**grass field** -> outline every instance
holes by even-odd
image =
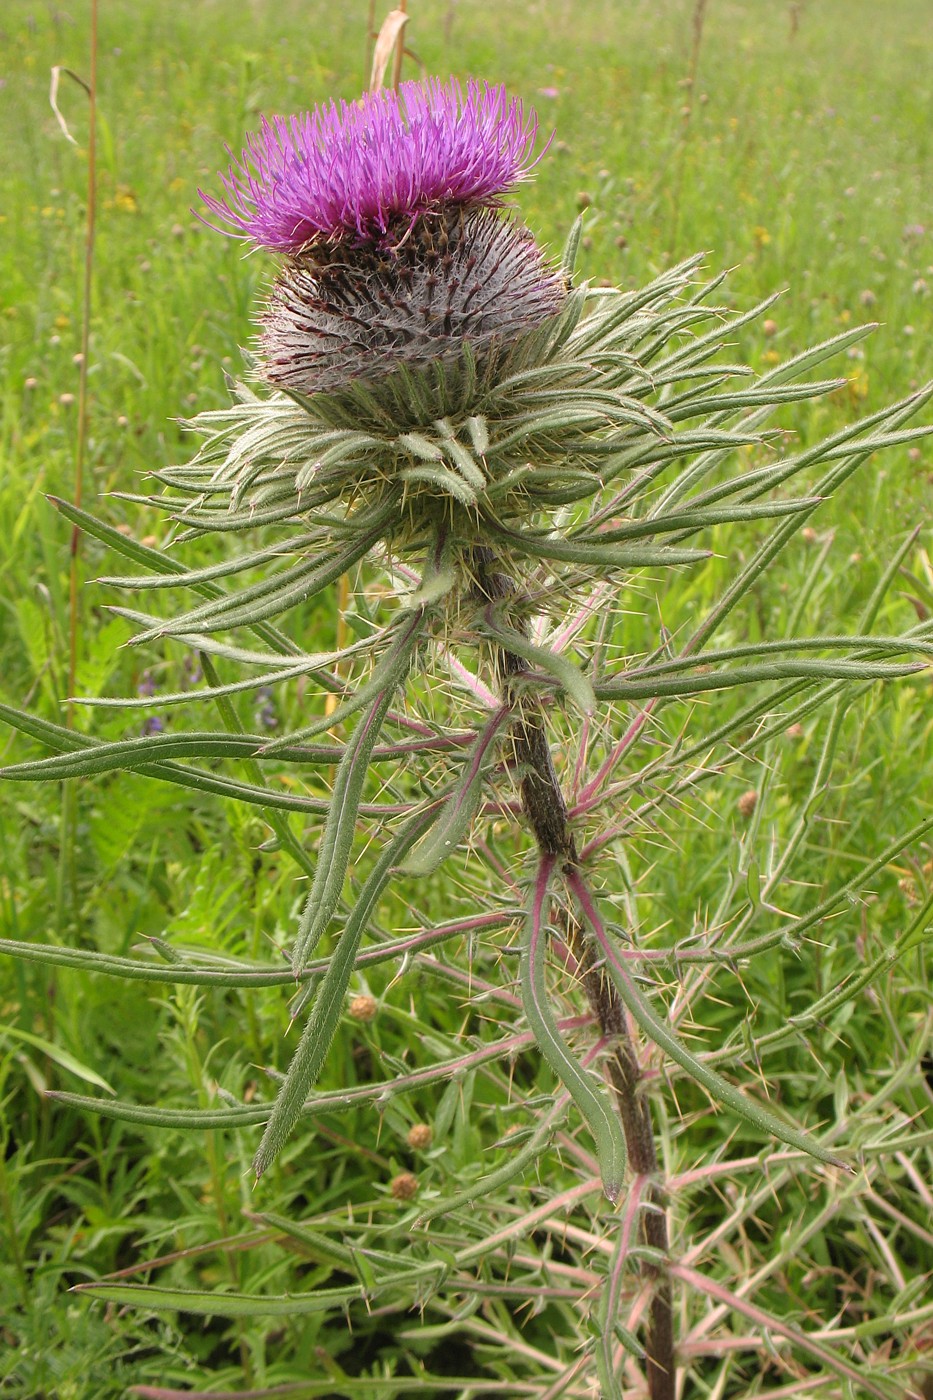
[[[128,980],[9,956],[0,959],[0,1391],[21,1400],[74,1400],[211,1391],[299,1396],[598,1396],[592,1352],[620,1221],[601,1196],[588,1136],[571,1113],[532,1163],[477,1200],[425,1225],[418,1213],[509,1163],[553,1102],[553,1081],[523,1041],[490,1050],[522,1030],[511,925],[361,971],[318,1090],[325,1096],[257,1189],[248,1174],[272,1070],[287,1066],[290,986],[231,989],[158,980],[154,937],[175,956],[280,967],[300,902],[300,885],[255,808],[119,773],[75,784],[0,786],[0,938],[137,960],[152,980]],[[933,1350],[930,1036],[933,1008],[924,950],[933,884],[930,832],[898,849],[930,815],[933,689],[924,673],[795,715],[791,699],[773,711],[767,743],[736,742],[700,782],[633,829],[601,877],[652,949],[740,920],[760,877],[773,904],[759,915],[773,929],[852,882],[852,895],[808,933],[734,966],[651,964],[683,1039],[745,1086],[855,1155],[852,1178],[767,1146],[653,1051],[644,1053],[671,1208],[682,1397],[923,1395],[923,1357]],[[785,428],[809,444],[922,385],[933,373],[933,32],[927,0],[817,0],[771,5],[710,0],[698,34],[693,3],[411,1],[410,43],[426,73],[489,76],[534,105],[553,142],[518,199],[526,221],[556,253],[579,209],[586,209],[581,275],[634,288],[684,255],[706,249],[710,272],[733,269],[719,299],[741,309],[780,290],[766,316],[743,326],[729,354],[763,370],[848,327],[881,323],[843,356],[835,393],[784,413]],[[158,513],[104,493],[142,491],[141,474],[192,452],[177,418],[226,403],[225,371],[238,372],[271,263],[204,228],[191,211],[262,114],[358,94],[364,82],[366,3],[101,3],[98,223],[90,330],[86,503],[132,540],[158,545],[166,530]],[[86,184],[87,98],[63,76],[58,101],[77,146],[67,142],[47,102],[52,65],[88,73],[88,9],[8,3],[2,17],[0,220],[0,703],[61,724],[67,690],[70,526],[45,497],[74,495]],[[933,454],[923,439],[871,459],[786,550],[722,641],[856,632],[892,558],[902,562],[877,599],[877,632],[893,634],[933,614]],[[172,692],[191,682],[178,650],[158,641],[133,651],[113,592],[89,581],[125,566],[101,541],[82,543],[78,694]],[[620,601],[615,640],[635,656],[690,627],[760,538],[731,526],[703,568],[635,582]],[[489,873],[465,862],[452,875],[392,894],[376,911],[383,934],[469,915]],[[751,697],[730,692],[668,707],[632,762],[634,797],[638,767],[729,722]],[[128,1307],[67,1292],[120,1271],[124,1282],[198,1291],[202,1317],[147,1294]],[[247,692],[238,711],[246,729],[290,730],[302,721],[303,692],[292,686],[282,701]],[[293,611],[289,633],[314,649],[333,645],[337,608],[331,595]],[[74,727],[108,740],[140,733],[142,718],[77,706]],[[150,1106],[135,1122],[43,1096],[46,1088]],[[789,1022],[871,967],[859,994],[788,1036]],[[374,1285],[389,1255],[425,1264],[423,1283],[406,1291]],[[227,1109],[247,1126],[180,1130],[170,1111]],[[12,730],[1,737],[5,765],[40,754],[37,744]],[[281,773],[278,790],[326,797],[323,778]],[[624,1330],[626,1397],[641,1395],[637,1350]],[[518,857],[498,826],[484,842],[489,865]],[[285,1298],[276,1309],[221,1303],[225,1293]],[[638,1330],[638,1278],[624,1279],[625,1318]],[[177,727],[209,728],[205,706]],[[290,819],[311,847],[319,827]],[[516,903],[507,885],[492,912]]]

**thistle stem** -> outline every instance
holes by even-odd
[[[564,903],[557,912],[563,937],[576,966],[577,975],[603,1036],[611,1042],[608,1069],[633,1174],[650,1179],[640,1223],[644,1243],[659,1254],[668,1255],[668,1237],[664,1192],[658,1178],[658,1160],[649,1104],[645,1096],[641,1069],[628,1029],[624,1007],[570,907]],[[514,700],[515,716],[512,731],[515,761],[520,775],[521,808],[542,855],[558,858],[565,872],[579,867],[579,858],[566,803],[552,759],[541,704],[527,695],[511,695],[513,679],[530,669],[525,661],[503,647],[494,648],[494,667],[506,700]],[[641,1274],[652,1289],[646,1343],[646,1367],[650,1400],[675,1400],[675,1371],[671,1282],[666,1270],[652,1260],[641,1261]],[[486,604],[505,601],[517,595],[512,579],[495,569],[492,551],[477,547],[472,558],[476,596]],[[521,626],[513,616],[510,626]]]

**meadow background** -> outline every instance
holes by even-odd
[[[205,1288],[303,1293],[346,1267],[320,1241],[370,1227],[384,1248],[409,1248],[396,1179],[411,1172],[421,1191],[480,1173],[484,1154],[508,1129],[511,1078],[533,1102],[539,1072],[531,1060],[469,1074],[385,1105],[323,1115],[296,1140],[258,1199],[246,1175],[256,1130],[194,1134],[106,1120],[40,1096],[43,1088],[105,1093],[147,1104],[208,1106],[217,1080],[246,1103],[263,1090],[258,1066],[285,1065],[286,993],[226,993],[108,978],[4,957],[0,962],[0,1336],[0,1387],[23,1400],[123,1396],[131,1385],[269,1389],[295,1383],[297,1395],[532,1394],[593,1395],[574,1358],[587,1330],[576,1301],[601,1210],[585,1149],[570,1135],[548,1166],[451,1229],[469,1241],[501,1228],[514,1255],[515,1288],[427,1299],[422,1312],[324,1313],[301,1318],[204,1319],[117,1309],[67,1293],[70,1285],[167,1257],[152,1279]],[[774,309],[742,331],[735,356],[765,368],[854,323],[882,323],[845,361],[843,389],[784,420],[801,436],[831,431],[929,379],[933,362],[933,25],[927,0],[804,0],[797,4],[709,2],[700,35],[693,3],[411,1],[410,44],[427,73],[494,78],[535,106],[554,143],[518,199],[527,223],[556,251],[580,208],[587,210],[581,274],[634,287],[676,258],[703,248],[711,269],[733,268],[724,297],[741,308],[782,289]],[[226,402],[224,371],[237,372],[270,266],[200,224],[190,210],[262,114],[359,94],[365,78],[366,3],[103,0],[100,17],[98,226],[90,333],[87,498],[141,490],[141,473],[191,452],[177,417]],[[79,147],[67,143],[47,102],[52,64],[88,73],[88,10],[8,1],[0,18],[0,700],[60,722],[67,684],[69,527],[45,499],[73,493],[84,246],[86,99],[63,78],[58,100]],[[257,848],[269,833],[251,812],[135,777],[79,784],[75,844],[62,854],[62,795],[57,785],[0,787],[0,936],[128,955],[148,936],[187,948],[260,959],[287,942],[296,896],[293,872]],[[930,1093],[922,1072],[932,1006],[921,951],[916,948],[823,1034],[768,1061],[767,1079],[803,1117],[881,1115],[927,1130],[914,1156],[870,1188],[889,1208],[813,1223],[806,1177],[761,1198],[721,1244],[720,1266],[750,1279],[781,1243],[783,1263],[756,1284],[758,1301],[863,1330],[851,1342],[884,1366],[933,1346],[924,1294],[933,1256],[928,1220]],[[889,559],[917,526],[889,604],[901,622],[930,614],[933,456],[923,443],[873,461],[792,548],[756,598],[756,628],[777,635],[800,600],[809,631],[850,631]],[[793,875],[794,894],[816,900],[930,811],[933,692],[927,677],[863,695],[839,731],[837,779]],[[933,873],[929,844],[919,844],[875,877],[837,935],[844,949],[755,965],[741,1005],[704,1004],[702,1043],[714,1046],[752,1006],[760,1036],[891,943],[927,904]],[[489,1017],[465,1009],[462,978],[422,966],[376,971],[354,991],[375,1000],[348,1015],[320,1087],[328,1092],[382,1078],[422,1044],[450,1057],[494,1026],[497,993],[490,976]],[[658,928],[708,908],[744,837],[737,803],[761,773],[741,763],[631,856],[650,877]],[[104,608],[113,596],[91,583],[82,590],[78,693],[178,687],[184,677],[176,654],[120,649],[130,628]],[[813,774],[823,736],[814,724],[789,735],[756,841],[778,849]],[[731,1131],[675,1084],[661,1134],[675,1163],[716,1162]],[[725,1370],[699,1339],[685,1395],[784,1393],[758,1354]],[[645,611],[672,628],[718,581],[711,571],[667,580]],[[685,1210],[685,1229],[711,1233],[734,1210],[740,1189],[711,1187]],[[131,502],[110,498],[95,507],[124,533],[155,540],[165,523]],[[296,614],[293,635],[331,645],[336,614],[332,598]],[[75,724],[107,738],[134,731],[118,713],[76,710]],[[81,576],[124,571],[98,542],[82,545]],[[255,726],[286,725],[259,695],[243,711]],[[0,735],[6,763],[37,751],[13,733]],[[440,918],[447,892],[431,887],[417,897]],[[848,1287],[857,1313],[835,1306]],[[539,1230],[525,1217],[547,1202]],[[299,1237],[304,1214],[321,1234]]]

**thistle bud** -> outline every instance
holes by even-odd
[[[377,1016],[378,1008],[376,1000],[370,995],[361,994],[352,998],[349,1007],[349,1015],[355,1020],[365,1023],[371,1022]]]
[[[408,1145],[415,1150],[425,1150],[431,1145],[433,1138],[433,1133],[429,1124],[420,1123],[412,1126],[407,1135]]]
[[[390,1184],[390,1193],[395,1200],[402,1201],[408,1201],[414,1197],[418,1189],[418,1180],[414,1174],[407,1172],[403,1172],[394,1177]]]

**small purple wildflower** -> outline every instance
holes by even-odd
[[[272,690],[268,687],[261,687],[256,692],[255,698],[256,702],[255,721],[258,728],[271,730],[278,727],[279,721]]]
[[[216,221],[211,226],[271,250],[296,254],[323,242],[382,242],[401,219],[409,224],[419,215],[451,205],[495,204],[500,196],[532,170],[531,150],[537,134],[537,118],[516,99],[509,102],[504,87],[470,80],[465,96],[458,83],[403,82],[397,91],[383,90],[365,95],[358,103],[326,104],[300,116],[264,118],[260,130],[221,178],[224,198],[199,193]]]
[[[188,690],[191,686],[196,685],[202,680],[202,673],[201,668],[197,661],[187,654],[183,659],[182,667],[181,690]]]

